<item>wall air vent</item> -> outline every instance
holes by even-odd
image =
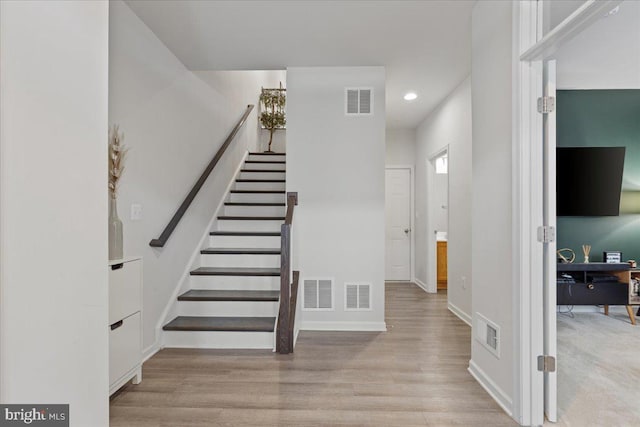
[[[481,343],[488,351],[498,358],[500,358],[500,353],[501,349],[500,346],[501,342],[500,337],[500,327],[493,322],[489,320],[484,316],[476,312],[475,315],[475,339]]]
[[[345,311],[371,311],[371,283],[345,283]]]
[[[373,88],[368,87],[366,88],[345,88],[345,114],[349,116],[373,115]]]
[[[302,307],[304,311],[333,311],[333,279],[327,278],[309,278],[303,280],[303,293],[302,291],[303,303]]]

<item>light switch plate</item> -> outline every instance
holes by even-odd
[[[142,216],[142,205],[140,204],[135,203],[131,205],[131,208],[130,217],[132,221],[136,221],[141,220]]]

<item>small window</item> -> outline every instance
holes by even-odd
[[[373,88],[345,88],[345,114],[349,116],[372,115],[373,113]]]
[[[435,163],[436,174],[447,174],[448,172],[448,157],[449,156],[446,155],[436,158]]]

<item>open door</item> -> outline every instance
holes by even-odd
[[[556,226],[556,114],[555,110],[556,88],[556,60],[544,61],[544,75],[543,79],[544,95],[538,106],[543,115],[544,136],[543,147],[544,177],[543,229],[544,289],[543,293],[544,341],[544,356],[538,361],[539,369],[544,370],[544,409],[546,418],[552,422],[557,422],[557,318],[556,301],[557,265],[555,234]]]

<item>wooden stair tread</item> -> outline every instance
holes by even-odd
[[[227,206],[248,206],[269,207],[273,206],[276,207],[284,207],[287,205],[284,203],[279,203],[257,202],[225,202],[224,205]]]
[[[267,161],[253,160],[246,160],[245,163],[254,164],[258,163],[263,164],[285,164],[286,162],[287,161],[271,160]]]
[[[200,267],[190,272],[191,275],[198,276],[280,276],[280,268],[264,268],[242,267]]]
[[[251,254],[260,255],[281,255],[281,248],[207,248],[202,250],[201,249],[201,254],[230,254],[247,255]]]
[[[285,170],[281,170],[261,169],[246,169],[242,168],[240,172],[263,173],[284,173],[287,171]]]
[[[279,291],[262,291],[222,290],[211,290],[193,289],[186,292],[178,297],[178,301],[279,301]]]
[[[254,236],[258,237],[281,236],[281,232],[273,231],[274,232],[246,231],[213,231],[209,233],[212,236],[237,236],[250,237]]]
[[[225,216],[216,217],[220,220],[245,220],[250,221],[248,220],[265,221],[284,221],[285,217],[283,216]]]
[[[283,152],[273,152],[269,153],[265,152],[249,152],[249,155],[254,155],[273,156],[282,156],[287,154]]]
[[[172,331],[223,331],[246,332],[273,332],[275,323],[275,317],[215,317],[193,316],[178,316],[162,328],[163,330]]]
[[[230,193],[240,193],[249,194],[253,193],[262,194],[284,194],[287,192],[283,190],[230,190]]]
[[[236,182],[243,183],[286,183],[286,180],[279,180],[259,179],[236,179]]]

